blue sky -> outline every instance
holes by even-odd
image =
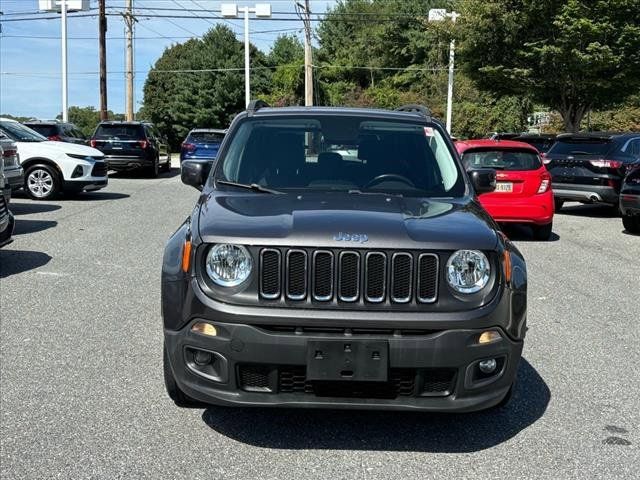
[[[3,22],[0,37],[0,113],[49,119],[61,112],[61,23],[59,19],[41,20]],[[138,22],[135,28],[135,92],[136,110],[141,106],[142,90],[148,71],[169,45],[186,41],[190,37],[201,35],[219,21],[196,18],[203,13],[187,11],[207,9],[217,15],[220,9],[220,0],[133,0]],[[92,16],[68,19],[68,38],[69,105],[99,107],[98,66],[98,29],[97,10],[90,10]],[[119,16],[109,16],[107,38],[108,108],[115,112],[123,112],[125,108],[125,75],[124,23]],[[272,30],[283,30],[302,39],[302,21],[251,21],[250,30],[254,33],[250,41],[266,53],[279,33]],[[38,11],[38,0],[0,0],[0,10],[4,13],[3,20],[20,17],[17,13]],[[273,11],[294,12],[294,0],[256,0],[251,2],[237,1],[239,5],[253,6],[257,3],[271,3]],[[334,0],[311,0],[311,10],[318,13],[325,12]],[[239,39],[243,39],[243,20],[224,21],[219,20],[234,30]],[[106,0],[109,13],[123,10],[125,0]],[[172,19],[145,17],[145,15],[162,14],[191,15],[192,18],[176,18]],[[184,7],[184,12],[153,9]],[[91,0],[90,7],[97,8],[98,0]]]

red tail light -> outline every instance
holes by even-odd
[[[140,140],[138,143],[142,149],[146,149],[148,146],[148,142],[145,140]]]
[[[60,136],[56,134],[57,135],[53,135],[46,137],[51,141],[61,141],[61,137]]]
[[[601,168],[605,168],[618,169],[622,167],[623,163],[624,162],[612,160],[591,160],[590,162],[593,166]]]
[[[2,155],[3,158],[7,158],[15,156],[17,154],[17,150],[5,149],[4,148]]]
[[[196,145],[194,144],[184,142],[181,146],[183,150],[188,151],[186,152],[191,152],[195,151],[196,147]]]
[[[97,141],[95,139],[91,139],[89,143],[91,148],[92,146],[94,149],[97,145]]]
[[[549,173],[545,172],[541,174],[541,182],[537,193],[540,194],[544,193],[550,189],[551,183],[551,176]]]

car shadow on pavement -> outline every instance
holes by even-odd
[[[73,194],[67,194],[65,197],[68,199],[78,201],[113,200],[128,198],[131,196],[125,193],[102,191],[93,191],[91,192],[84,192]]]
[[[31,251],[9,250],[2,249],[0,252],[0,279],[38,268],[48,263],[52,257],[45,253],[36,251]]]
[[[503,225],[501,229],[507,236],[511,241],[539,242],[537,243],[554,242],[560,240],[560,236],[554,232],[552,232],[550,237],[546,240],[537,240],[534,238],[532,228],[526,225],[512,224],[514,225]]]
[[[615,212],[614,208],[608,205],[598,204],[574,204],[568,206],[566,205],[559,211],[554,214],[559,215],[581,216],[599,218],[617,218],[621,215]]]
[[[519,366],[517,382],[512,400],[506,407],[468,414],[434,414],[414,412],[333,410],[319,410],[211,407],[204,411],[202,419],[210,428],[232,439],[258,447],[284,449],[323,449],[348,450],[405,451],[463,453],[483,450],[507,441],[539,419],[544,413],[551,397],[550,390],[540,375],[526,360],[522,359]]]
[[[28,202],[30,203],[16,202],[12,201],[9,205],[9,209],[15,216],[49,212],[57,210],[62,207],[59,205],[40,202]]]
[[[153,178],[149,178],[146,172],[142,170],[133,169],[135,170],[127,170],[114,172],[112,171],[109,175],[110,178],[131,179],[143,179],[154,180]],[[171,178],[180,175],[180,168],[173,167],[168,171],[161,171],[158,176],[157,179]]]
[[[58,222],[50,220],[35,220],[16,218],[15,225],[15,229],[13,233],[14,236],[17,235],[29,234],[38,232],[52,228],[57,226]]]

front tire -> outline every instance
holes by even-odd
[[[624,215],[622,218],[623,225],[627,232],[636,234],[640,234],[640,216]]]
[[[165,387],[168,395],[178,407],[185,408],[203,408],[208,406],[194,399],[185,394],[179,387],[176,382],[172,371],[166,346],[165,344],[163,347],[163,370]]]
[[[53,167],[45,164],[38,164],[29,167],[25,173],[25,180],[24,189],[28,196],[35,200],[49,200],[57,196],[61,191],[61,182],[59,174]]]
[[[546,225],[538,226],[532,226],[533,234],[535,239],[541,241],[546,241],[550,239],[552,232],[553,226],[552,222]]]

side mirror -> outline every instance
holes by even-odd
[[[493,192],[495,190],[497,182],[496,173],[495,169],[482,168],[480,169],[476,169],[468,172],[477,195]]]
[[[202,190],[210,172],[214,162],[213,160],[184,160],[181,165],[181,179],[184,184],[192,186],[198,190]]]

